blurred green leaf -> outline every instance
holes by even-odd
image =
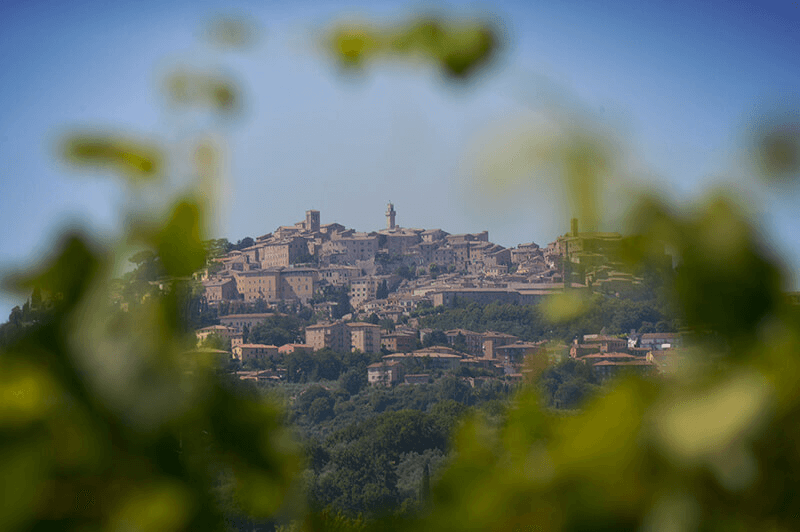
[[[795,112],[782,111],[774,113],[770,116],[765,117],[756,125],[752,134],[752,152],[756,170],[767,183],[789,185],[795,183],[800,175],[800,116]]]
[[[494,25],[484,20],[464,20],[452,18],[427,16],[409,20],[405,23],[393,26],[381,27],[364,23],[339,23],[329,30],[325,48],[332,52],[342,66],[349,68],[360,68],[366,61],[374,59],[422,59],[435,65],[450,79],[460,81],[468,80],[493,60],[503,46],[500,33]]]
[[[176,106],[206,108],[225,114],[230,115],[238,111],[241,106],[241,94],[239,89],[232,79],[219,74],[210,74],[193,71],[186,70],[174,72],[166,78],[166,92],[171,103]]]
[[[60,242],[54,245],[55,256],[50,258],[49,262],[39,267],[39,272],[16,273],[9,275],[4,282],[8,287],[16,291],[38,289],[55,304],[69,306],[74,305],[89,287],[94,277],[100,274],[106,263],[106,259],[89,243],[85,236],[75,233],[62,235]]]
[[[370,58],[379,48],[380,44],[369,28],[363,25],[353,24],[347,24],[336,27],[331,33],[330,40],[330,45],[339,58],[341,65],[350,68],[356,68],[361,66],[364,61]]]
[[[559,323],[572,320],[580,316],[588,310],[587,306],[588,300],[585,294],[576,290],[554,295],[547,298],[542,304],[542,311],[545,318],[553,323]]]
[[[162,171],[164,157],[160,149],[144,142],[124,138],[113,134],[99,135],[84,133],[72,133],[62,143],[61,153],[65,160],[77,166],[101,168],[115,171],[133,181],[152,179],[159,177]]]
[[[110,518],[109,529],[121,531],[139,531],[156,530],[171,531],[186,530],[191,512],[191,496],[187,489],[179,483],[168,480],[159,480],[155,479],[145,485],[133,489],[123,497],[119,505]]]
[[[167,272],[172,275],[179,276],[189,276],[194,272],[200,269],[205,264],[206,253],[201,232],[200,210],[198,206],[190,202],[181,202],[176,205],[170,219],[162,231],[158,234],[156,244],[157,252]]]
[[[252,19],[244,16],[225,15],[221,15],[212,18],[205,27],[205,37],[213,44],[224,49],[236,49],[240,50],[245,49],[253,45],[256,39],[256,27]]]

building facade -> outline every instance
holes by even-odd
[[[364,353],[373,354],[380,352],[381,344],[381,335],[380,326],[368,323],[359,322],[355,323],[347,323],[349,329],[351,349],[354,351],[360,351]]]
[[[322,323],[306,327],[305,333],[306,337],[305,345],[310,345],[315,351],[326,348],[341,352],[349,352],[351,348],[349,329],[343,322],[334,322],[330,323]]]
[[[243,363],[249,360],[271,358],[278,355],[278,347],[273,345],[255,344],[242,344],[233,348],[233,356]]]

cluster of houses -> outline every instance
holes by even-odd
[[[461,329],[450,330],[444,333],[449,346],[435,346],[419,349],[433,331],[429,329],[418,330],[410,327],[401,326],[390,332],[372,323],[335,321],[318,323],[305,328],[305,343],[291,343],[280,346],[246,343],[242,342],[244,326],[252,327],[273,313],[229,315],[220,319],[226,323],[202,328],[195,332],[199,343],[213,334],[230,341],[232,357],[242,362],[271,359],[277,356],[303,351],[311,354],[322,349],[330,349],[338,352],[357,351],[369,354],[389,353],[383,357],[383,362],[370,366],[369,382],[381,381],[391,385],[404,375],[392,367],[403,360],[422,360],[425,368],[439,370],[456,370],[462,366],[487,369],[494,374],[518,378],[526,356],[544,351],[543,342],[535,343],[523,342],[516,336],[494,332],[478,333]]]
[[[231,252],[217,259],[215,266],[202,275],[206,299],[211,306],[227,301],[308,304],[327,286],[347,288],[350,302],[357,316],[375,314],[395,321],[411,312],[423,302],[446,306],[456,300],[527,304],[537,303],[543,298],[568,288],[576,290],[596,289],[620,290],[642,282],[612,260],[623,239],[618,233],[578,233],[577,220],[572,220],[572,231],[543,248],[534,243],[521,244],[509,249],[489,241],[488,233],[450,234],[440,229],[412,229],[396,226],[396,211],[390,202],[386,212],[386,229],[367,233],[354,231],[336,223],[320,224],[320,211],[307,210],[305,220],[256,238],[252,246]],[[331,304],[319,303],[319,310],[330,308]],[[399,275],[412,270],[415,275]]]
[[[244,327],[252,327],[274,313],[229,315],[221,318],[221,324],[200,329],[196,333],[199,342],[213,333],[231,341],[232,357],[242,362],[273,359],[281,355],[302,352],[312,354],[325,348],[339,352],[356,351],[376,355],[384,352],[381,360],[367,367],[367,377],[370,384],[394,385],[400,383],[412,384],[430,381],[432,372],[454,372],[464,367],[479,370],[479,374],[513,380],[523,380],[527,364],[537,356],[549,361],[549,354],[544,342],[526,342],[513,335],[491,331],[483,332],[456,329],[443,332],[448,344],[422,347],[433,330],[401,326],[390,332],[373,323],[359,322],[329,321],[308,326],[305,330],[305,343],[290,343],[280,346],[246,343],[242,341]],[[555,351],[589,365],[601,380],[611,379],[624,371],[647,375],[670,372],[684,360],[682,335],[675,333],[631,334],[626,338],[597,334],[586,335]],[[271,371],[265,378],[281,378],[282,374]]]
[[[584,335],[581,342],[576,338],[570,347],[569,356],[591,366],[597,376],[603,381],[617,376],[623,372],[631,372],[646,375],[669,373],[686,362],[686,353],[683,349],[683,336],[678,333],[650,333],[640,334],[632,333],[626,338],[622,338],[600,334]]]

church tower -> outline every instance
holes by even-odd
[[[395,230],[395,221],[396,211],[395,211],[392,203],[390,202],[388,205],[386,213],[387,221],[387,229],[391,230]]]
[[[320,212],[316,210],[306,210],[305,230],[313,232],[320,232]]]

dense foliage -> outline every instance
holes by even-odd
[[[266,317],[262,322],[249,329],[247,337],[244,341],[251,343],[280,346],[290,343],[304,343],[304,327],[308,323],[297,316],[289,315],[275,315]]]
[[[420,313],[420,326],[443,330],[462,328],[478,332],[493,331],[516,335],[526,341],[545,339],[558,339],[570,341],[575,337],[604,330],[609,334],[623,334],[632,331],[643,332],[665,332],[677,330],[684,322],[676,318],[668,303],[657,297],[638,299],[594,294],[585,302],[580,314],[573,319],[555,323],[547,317],[540,305],[523,305],[492,303],[484,305],[467,302],[457,302],[453,308],[439,307]]]
[[[598,393],[599,382],[591,367],[574,359],[568,359],[544,371],[540,378],[539,385],[542,389],[544,400],[551,407],[568,409],[580,407],[592,394]]]
[[[434,384],[391,388],[383,387],[362,388],[360,392],[352,393],[345,389],[343,382],[321,381],[299,387],[295,385],[271,385],[268,393],[279,392],[289,397],[289,414],[303,444],[307,467],[303,477],[310,503],[318,512],[342,513],[354,519],[360,515],[372,519],[387,515],[411,517],[419,510],[431,487],[423,488],[426,469],[429,483],[431,475],[436,476],[446,461],[450,448],[450,436],[461,419],[471,411],[484,411],[499,423],[504,414],[509,388],[502,386],[471,387],[457,377],[447,377]]]

